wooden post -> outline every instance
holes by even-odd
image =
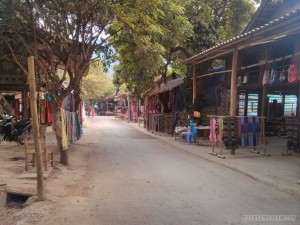
[[[230,108],[230,116],[236,116],[237,100],[237,72],[238,54],[238,50],[236,47],[233,52],[232,63],[231,83],[231,91]]]
[[[212,150],[209,154],[216,156],[217,155],[214,150],[215,148],[215,144],[217,141],[215,137],[216,136],[215,133],[215,127],[213,125],[213,120],[216,119],[212,116],[209,116],[210,119],[211,133],[212,146]]]
[[[37,195],[39,200],[43,200],[44,196],[43,177],[42,159],[41,150],[41,146],[39,136],[40,136],[39,132],[38,115],[37,111],[36,94],[35,78],[34,61],[34,57],[29,55],[28,60],[28,78],[30,93],[30,105],[32,121],[33,130],[35,147],[36,164],[37,180]]]
[[[197,93],[197,79],[196,75],[197,71],[196,66],[197,65],[193,64],[193,104],[194,104]]]
[[[221,140],[220,141],[220,154],[217,154],[217,157],[224,159],[225,159],[225,156],[223,154],[223,143],[222,139],[223,135],[223,131],[221,125],[222,123],[223,125],[223,121],[224,117],[219,117],[219,135]]]
[[[266,117],[268,116],[266,112],[267,98],[267,87],[264,85],[263,84],[261,103],[261,117]]]

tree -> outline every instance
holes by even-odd
[[[139,94],[148,87],[154,78],[162,74],[165,78],[169,65],[172,60],[172,56],[178,46],[187,40],[192,33],[192,28],[184,14],[185,12],[180,1],[174,0],[162,0],[160,1],[142,1],[143,7],[138,4],[134,6],[137,9],[133,15],[128,9],[129,5],[119,8],[123,11],[123,16],[115,20],[112,27],[113,30],[119,30],[121,26],[123,29],[111,40],[113,45],[117,52],[119,64],[114,78],[117,82],[126,83],[129,89]]]
[[[129,89],[139,93],[143,91],[155,77],[162,74],[164,78],[171,65],[179,58],[183,52],[186,56],[190,49],[201,50],[216,42],[219,32],[218,25],[227,18],[233,18],[234,14],[225,14],[229,9],[234,12],[233,6],[238,7],[238,4],[229,4],[229,2],[238,2],[238,0],[219,0],[215,1],[205,0],[189,0],[184,2],[180,0],[91,0],[87,1],[77,0],[0,0],[0,44],[4,44],[11,52],[3,59],[9,67],[18,66],[24,75],[28,75],[26,58],[29,54],[34,56],[39,78],[39,85],[44,87],[56,102],[56,119],[59,119],[61,102],[74,90],[76,107],[80,104],[81,82],[96,53],[98,57],[105,58],[105,62],[109,62],[112,51],[110,44],[114,46],[118,54],[119,66],[119,82],[126,83]],[[62,164],[68,164],[67,151],[62,151],[61,135],[57,131],[57,138],[61,151],[61,160]],[[62,84],[68,79],[68,88],[63,88]],[[58,73],[59,68],[63,70],[62,75]],[[209,10],[204,12],[201,7],[205,7]],[[196,17],[201,16],[205,23]],[[218,12],[217,16],[213,18],[214,12]],[[243,0],[242,3],[251,1]]]
[[[91,103],[93,106],[96,102],[96,101],[103,97],[113,94],[115,90],[115,86],[114,86],[112,81],[104,71],[103,67],[100,61],[95,61],[97,62],[94,62],[90,65],[89,72],[87,76],[83,78],[82,82],[84,95],[85,99],[88,99]]]
[[[195,54],[206,49],[237,35],[241,32],[250,20],[255,11],[255,5],[254,3],[259,1],[245,0],[217,0],[213,1],[207,0],[187,0],[185,5],[189,19],[193,25],[194,29],[194,36],[190,40],[187,47]]]
[[[114,18],[113,9],[119,1],[115,0],[92,0],[83,2],[80,0],[60,0],[62,1],[52,0],[47,1],[39,0],[17,0],[13,1],[5,0],[0,1],[0,10],[3,14],[0,15],[1,34],[0,39],[10,50],[11,54],[8,54],[8,58],[20,68],[25,75],[29,74],[26,68],[27,63],[24,59],[28,55],[33,55],[40,78],[40,86],[43,86],[55,100],[56,104],[56,119],[59,120],[60,110],[60,106],[65,97],[74,91],[75,97],[75,108],[79,108],[81,89],[80,83],[86,73],[90,63],[93,59],[93,53],[97,52],[102,55],[109,53],[109,47],[107,42],[108,36],[103,38],[103,33],[107,32],[111,23]],[[63,151],[60,133],[56,132],[57,138],[61,151],[61,162],[66,165],[68,162],[68,151]],[[69,84],[67,88],[61,87],[68,77]],[[59,68],[64,69],[61,77],[58,72]]]
[[[164,81],[168,71],[172,72],[176,71],[180,73],[191,71],[181,62],[185,59],[214,45],[240,33],[250,19],[255,9],[253,0],[197,0],[177,1],[165,0],[154,6],[145,2],[145,12],[134,16],[125,9],[120,7],[124,13],[122,18],[117,18],[113,24],[112,29],[117,30],[121,27],[126,28],[121,30],[112,42],[117,52],[117,58],[120,64],[114,78],[117,83],[127,83],[130,89],[140,93],[147,88],[149,83],[153,81],[155,77],[162,75]]]

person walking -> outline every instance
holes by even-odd
[[[91,114],[93,119],[94,118],[95,110],[93,109],[91,109]]]

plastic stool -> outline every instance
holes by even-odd
[[[186,136],[187,138],[187,143],[190,144],[191,144],[191,140],[192,136],[196,135],[192,133],[188,131],[189,132],[181,132],[180,135],[180,143],[182,140],[183,136]]]

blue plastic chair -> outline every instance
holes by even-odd
[[[186,136],[187,138],[188,145],[189,144],[193,143],[192,142],[191,140],[193,136],[197,136],[197,129],[195,127],[196,124],[195,123],[191,123],[190,126],[190,131],[184,132],[183,131],[180,135],[180,142],[181,142],[183,137]]]

